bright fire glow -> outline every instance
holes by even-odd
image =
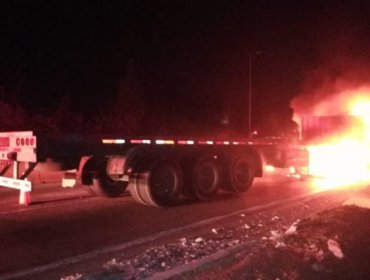
[[[354,104],[352,110],[351,109],[351,114],[358,116],[363,120],[364,124],[364,140],[370,147],[370,97],[367,97],[367,98]]]
[[[366,92],[362,91],[361,92],[349,94],[349,98],[341,106],[345,108],[345,113],[359,117],[363,123],[360,127],[350,127],[346,128],[345,133],[340,135],[331,135],[315,144],[307,147],[309,151],[309,174],[322,179],[315,181],[314,191],[319,191],[324,189],[328,189],[355,185],[357,183],[370,180],[370,89]],[[340,102],[344,102],[343,97]]]
[[[308,147],[310,156],[310,162],[309,171],[311,175],[323,178],[316,187],[321,188],[331,188],[340,187],[353,184],[370,178],[369,167],[370,151],[368,146],[354,140],[344,140],[333,144],[317,145]]]

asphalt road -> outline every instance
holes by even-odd
[[[221,193],[213,201],[205,203],[190,203],[170,208],[156,208],[148,207],[135,203],[129,195],[115,199],[104,199],[92,196],[82,187],[71,189],[64,189],[56,184],[49,184],[36,185],[32,194],[32,205],[27,207],[18,205],[18,192],[0,188],[0,279],[7,279],[9,275],[43,266],[47,266],[62,260],[125,243],[130,242],[182,227],[237,211],[270,204],[277,201],[308,195],[312,192],[308,182],[292,180],[282,177],[268,177],[261,179],[257,179],[251,189],[243,195],[236,196],[228,193]]]

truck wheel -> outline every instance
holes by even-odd
[[[178,198],[182,191],[183,178],[181,170],[175,162],[165,159],[159,159],[152,164],[149,171],[140,173],[133,181],[130,185],[129,189],[132,196],[137,202],[147,205],[157,207],[168,206],[174,203]]]
[[[94,160],[94,165],[93,170],[84,172],[90,172],[91,180],[90,179],[91,184],[88,185],[90,191],[97,195],[105,197],[117,197],[121,195],[126,189],[128,185],[128,182],[119,181],[115,181],[110,178],[106,173],[107,161],[105,160],[96,160],[92,159]]]
[[[192,179],[190,188],[189,192],[192,196],[201,201],[205,201],[209,200],[216,195],[219,189],[221,181],[221,168],[218,161],[210,156],[202,157],[198,159],[194,166],[192,174]]]
[[[231,189],[228,189],[237,193],[241,193],[246,191],[251,186],[255,176],[256,169],[256,165],[253,157],[247,154],[242,154],[237,156],[232,160],[230,170],[230,185]]]
[[[132,198],[137,202],[141,204],[149,206],[149,204],[146,199],[146,195],[142,195],[142,193],[146,192],[147,188],[146,184],[147,182],[148,172],[143,172],[145,173],[140,173],[135,175],[135,177],[130,178],[130,182],[128,187],[129,193],[130,193]]]

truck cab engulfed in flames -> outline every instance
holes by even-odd
[[[332,188],[346,185],[350,185],[360,181],[367,180],[370,178],[370,148],[368,136],[368,125],[365,119],[360,116],[348,114],[349,115],[315,116],[304,116],[301,120],[301,140],[308,152],[308,156],[307,175],[323,179],[327,188]]]

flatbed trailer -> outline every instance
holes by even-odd
[[[73,135],[36,135],[31,131],[0,133],[0,162],[3,167],[0,173],[0,185],[20,190],[20,203],[29,205],[32,188],[32,182],[28,180],[29,175],[38,163],[51,160],[60,164],[62,170],[76,170],[76,172],[68,172],[69,180],[74,185],[82,185],[95,194],[106,197],[116,197],[122,195],[127,189],[137,202],[147,205],[161,207],[176,204],[185,199],[193,199],[202,201],[211,199],[221,189],[236,193],[243,193],[251,186],[254,178],[263,176],[263,167],[280,153],[279,144],[270,141],[256,142],[245,140],[238,140],[186,138],[108,137]],[[12,176],[7,178],[4,174],[12,167]],[[19,172],[21,164],[23,172]]]

